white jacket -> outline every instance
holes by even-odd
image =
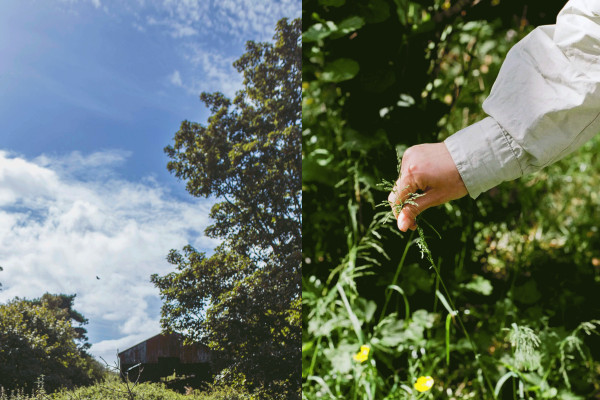
[[[538,170],[560,159],[577,149],[600,130],[600,0],[570,0],[560,12],[555,25],[542,26],[537,28],[519,42],[509,51],[489,96],[483,103],[483,110],[490,116],[458,132],[447,138],[445,142],[471,197],[475,198],[481,193],[501,183]]]

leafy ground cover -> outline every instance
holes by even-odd
[[[31,395],[20,392],[5,393],[0,387],[0,400],[131,400],[135,399],[146,400],[231,400],[253,400],[261,398],[259,394],[251,394],[244,390],[231,387],[213,387],[202,391],[198,390],[191,390],[186,394],[182,394],[169,389],[163,383],[141,383],[137,385],[124,383],[118,377],[110,375],[105,381],[90,386],[48,394],[44,389],[40,379],[37,389]]]
[[[303,23],[303,398],[376,399],[446,398],[451,399],[591,399],[600,395],[599,289],[600,285],[600,195],[599,139],[595,139],[577,153],[538,173],[500,186],[474,200],[467,198],[425,212],[418,232],[400,235],[388,211],[375,206],[387,199],[388,190],[377,185],[383,180],[396,180],[398,158],[410,144],[439,141],[485,116],[481,108],[508,49],[537,25],[552,23],[563,2],[548,2],[542,7],[533,2],[481,1],[474,2],[377,0],[367,3],[323,0],[304,2]]]

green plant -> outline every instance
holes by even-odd
[[[219,198],[209,213],[214,222],[205,231],[206,235],[219,240],[220,244],[209,257],[188,245],[181,252],[172,250],[167,259],[177,270],[165,275],[152,274],[151,280],[159,290],[163,301],[161,321],[164,330],[181,332],[189,341],[203,341],[209,346],[213,355],[212,367],[216,370],[227,369],[233,376],[242,375],[244,383],[251,389],[271,387],[274,394],[284,392],[299,398],[301,385],[299,349],[301,342],[301,211],[302,207],[300,143],[301,93],[301,20],[278,21],[273,42],[267,43],[247,42],[246,51],[233,65],[244,77],[243,86],[230,101],[221,93],[202,93],[201,98],[211,113],[206,125],[184,121],[175,136],[173,144],[164,149],[170,160],[167,167],[177,178],[185,180],[190,195]]]
[[[578,399],[593,398],[600,390],[600,340],[591,328],[600,313],[600,305],[594,301],[600,281],[600,233],[597,226],[600,179],[599,137],[584,146],[582,151],[538,173],[489,191],[475,201],[467,198],[427,211],[420,231],[401,235],[374,206],[386,199],[390,189],[376,185],[384,178],[393,179],[398,157],[409,145],[440,140],[485,116],[480,105],[487,96],[507,50],[537,24],[552,23],[561,2],[548,1],[542,10],[535,2],[512,3],[503,1],[473,2],[378,0],[367,3],[323,0],[310,0],[304,3],[303,78],[303,398],[397,399],[402,398],[517,398]],[[414,386],[420,377],[429,385],[428,375],[435,383],[422,393]],[[417,245],[426,246],[422,257]]]

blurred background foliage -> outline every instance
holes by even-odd
[[[489,93],[507,51],[536,26],[553,23],[565,1],[451,0],[412,1],[408,0],[304,0],[303,11],[303,398],[383,399],[424,398],[508,398],[588,399],[600,397],[600,341],[596,333],[600,316],[600,191],[599,138],[587,143],[580,151],[536,174],[500,185],[474,200],[469,197],[426,211],[423,218],[440,233],[441,238],[422,220],[433,257],[476,349],[472,348],[444,296],[436,295],[441,283],[415,246],[416,234],[397,234],[394,220],[384,223],[379,205],[389,194],[376,186],[383,179],[397,179],[397,159],[407,147],[419,143],[436,142],[485,117],[480,105]],[[420,393],[413,386],[419,376],[431,375],[435,381],[432,390]],[[367,361],[353,359],[363,344],[371,348]]]

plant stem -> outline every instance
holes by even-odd
[[[434,270],[441,285],[445,293],[447,299],[452,309],[456,311],[456,308],[449,292],[432,257],[431,251],[429,249],[426,242],[424,233],[421,227],[417,225],[417,230],[419,234],[421,243],[420,247],[422,251],[426,256],[431,266]],[[471,347],[477,362],[482,372],[487,385],[493,398],[496,399],[493,387],[485,369],[480,359],[480,355],[458,312],[455,313],[460,326]]]
[[[321,345],[322,336],[319,336],[316,343],[314,353],[313,351],[313,356],[311,360],[311,364],[309,368],[307,376],[309,376],[313,374],[314,369],[316,362],[317,356],[319,351],[320,343]]]
[[[412,239],[414,235],[414,230],[410,235],[399,263],[391,284],[395,286],[398,279],[406,258],[409,248],[412,243]],[[385,302],[380,315],[379,322],[381,322],[385,316],[388,304],[391,298],[392,292],[388,290],[386,294]]]

